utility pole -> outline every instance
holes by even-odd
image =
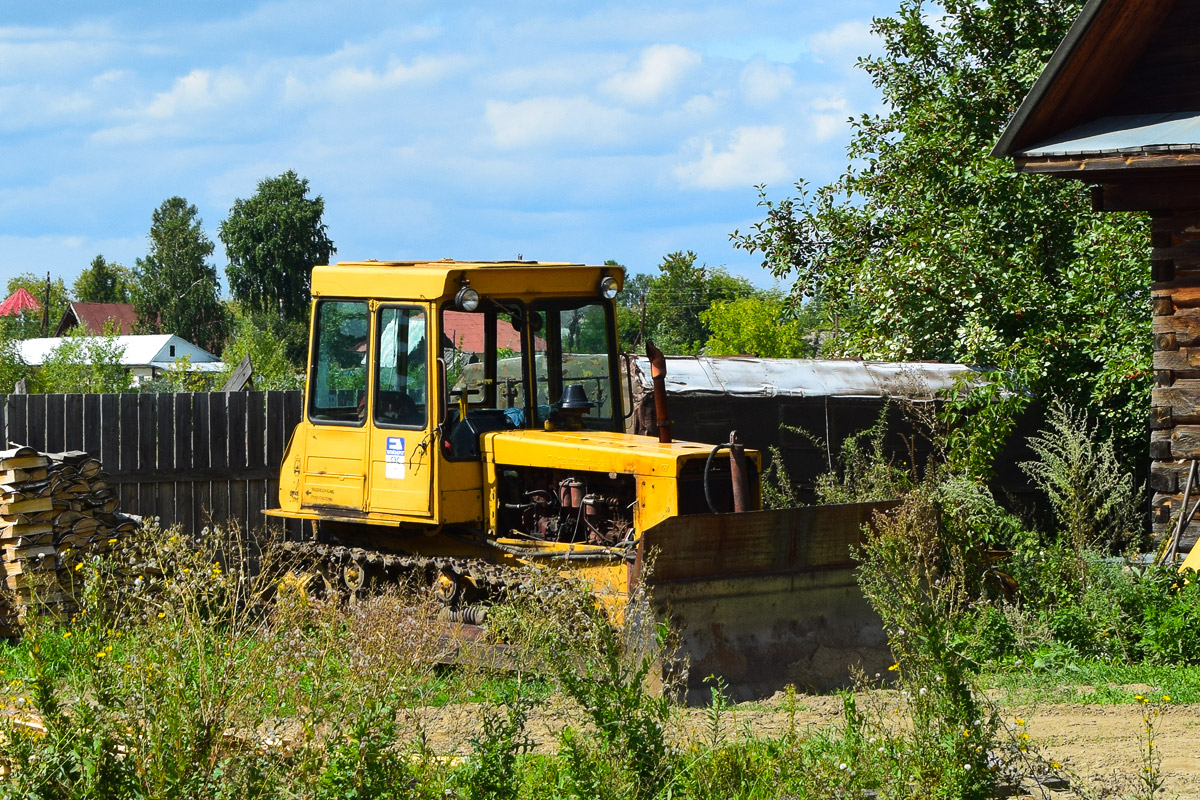
[[[41,336],[46,337],[48,330],[50,301],[51,281],[49,272],[47,272],[44,300],[42,310]]]

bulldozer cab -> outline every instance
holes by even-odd
[[[485,523],[487,482],[481,438],[489,432],[523,430],[622,431],[623,424],[613,300],[623,273],[618,269],[561,264],[466,264],[458,262],[388,263],[369,262],[315,268],[313,276],[314,305],[304,420],[297,430],[288,455],[293,461],[294,488],[286,464],[281,474],[281,511],[318,513],[322,519],[428,525]]]

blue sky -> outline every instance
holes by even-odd
[[[852,115],[878,110],[878,96],[854,59],[878,47],[869,34],[870,18],[894,12],[895,0],[608,3],[475,3],[288,0],[281,2],[0,2],[0,281],[26,271],[61,276],[69,285],[97,253],[129,266],[144,253],[151,212],[167,197],[180,194],[198,207],[221,273],[226,262],[216,231],[235,199],[252,196],[259,180],[293,168],[326,200],[325,219],[341,260],[430,258],[619,261],[634,271],[651,272],[667,252],[693,249],[703,261],[770,285],[756,258],[729,247],[728,233],[759,220],[754,184],[767,183],[777,197],[799,179],[821,184],[841,171]]]

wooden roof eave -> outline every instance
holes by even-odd
[[[1190,149],[1160,152],[1124,153],[1107,153],[1061,156],[1014,157],[1016,172],[1028,174],[1046,174],[1095,182],[1118,181],[1137,178],[1136,174],[1146,170],[1154,170],[1158,173],[1168,173],[1178,170],[1186,170],[1192,179],[1196,178],[1200,169],[1200,150]],[[1169,178],[1169,174],[1160,174],[1160,179]]]

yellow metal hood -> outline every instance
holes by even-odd
[[[484,434],[483,445],[488,461],[497,464],[532,467],[547,467],[673,478],[679,474],[684,461],[707,458],[713,445],[685,442],[659,443],[656,438],[622,433],[584,431],[580,432],[520,430]],[[748,451],[747,455],[757,461],[757,452]]]

